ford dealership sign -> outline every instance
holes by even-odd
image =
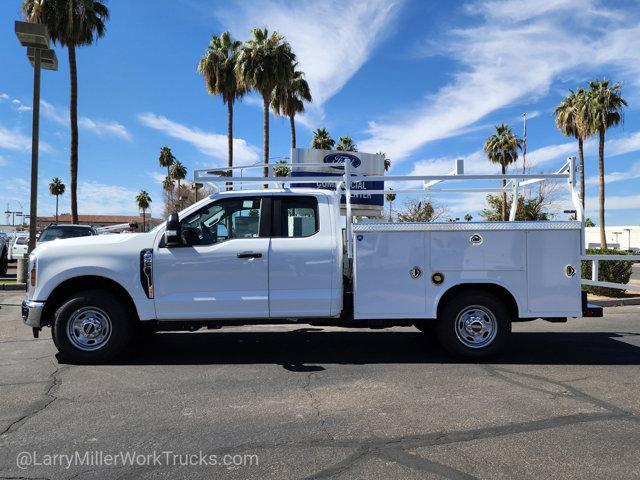
[[[335,176],[341,176],[346,162],[350,162],[353,173],[363,176],[373,175],[378,176],[384,175],[384,156],[376,154],[327,150],[307,149],[298,149],[292,149],[292,177]],[[377,190],[384,189],[384,181],[370,181],[364,180],[360,177],[352,182],[351,187],[352,191],[351,198],[352,207],[355,215],[378,216],[382,215],[382,208],[384,204],[384,194],[369,194],[368,190]],[[291,184],[295,187],[303,187],[335,190],[335,183],[304,184]],[[341,201],[344,206],[346,200],[343,195]]]
[[[323,163],[328,164],[334,168],[342,170],[342,166],[345,162],[350,161],[353,168],[357,169],[362,163],[360,159],[356,155],[343,152],[338,153],[333,153],[325,155],[323,159]],[[333,165],[340,165],[336,166]]]

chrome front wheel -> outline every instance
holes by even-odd
[[[67,324],[67,335],[70,342],[77,348],[83,351],[93,351],[101,348],[109,341],[112,331],[112,323],[110,317],[102,310],[96,307],[84,307],[73,312]]]

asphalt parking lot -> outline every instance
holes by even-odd
[[[3,292],[0,300],[0,478],[99,479],[134,478],[271,478],[464,479],[525,478],[628,479],[640,477],[640,306],[608,308],[603,319],[570,320],[566,325],[537,321],[515,326],[510,349],[503,356],[486,364],[461,363],[448,359],[435,341],[411,328],[373,331],[294,327],[232,328],[209,332],[156,334],[135,345],[116,365],[78,366],[58,362],[48,330],[36,341],[19,319],[20,292]],[[127,466],[104,465],[108,456],[121,453],[139,455]]]

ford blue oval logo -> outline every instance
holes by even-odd
[[[350,161],[353,168],[358,168],[361,164],[361,160],[357,156],[347,153],[333,153],[325,156],[323,160],[323,163],[332,165],[331,168],[342,169],[344,164],[348,159]]]

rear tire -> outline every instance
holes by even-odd
[[[53,341],[63,357],[70,362],[81,364],[86,364],[110,361],[125,349],[131,339],[133,332],[133,320],[129,311],[118,297],[104,290],[91,290],[74,294],[64,303],[55,312],[52,334]]]
[[[438,338],[441,344],[447,351],[455,356],[472,359],[484,358],[496,354],[504,348],[511,332],[511,312],[499,298],[487,292],[476,290],[472,290],[460,294],[449,300],[442,308],[438,319],[437,328]]]

